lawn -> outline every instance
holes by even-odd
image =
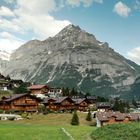
[[[134,123],[122,124],[115,124],[106,126],[99,128],[97,128],[94,132],[93,130],[92,136],[91,134],[93,140],[140,140],[140,123],[138,122]]]
[[[70,136],[75,140],[140,140],[140,123],[119,124],[110,125],[99,128],[89,125],[94,123],[94,119],[92,122],[85,121],[86,115],[85,113],[81,113],[79,112],[78,114],[80,122],[80,126],[71,126],[70,123],[72,116],[70,113],[56,114],[51,113],[47,115],[31,115],[31,120],[25,119],[17,121],[0,121],[0,140],[71,140]],[[71,135],[67,136],[61,128],[65,128],[63,129]]]
[[[70,121],[72,117],[72,114],[67,113],[65,114],[58,114],[38,115],[32,115],[30,120],[24,119],[25,120],[15,121],[0,121],[0,140],[67,140],[71,139],[62,131],[62,127],[63,128],[71,135],[74,140],[91,140],[90,136],[92,132],[97,127],[89,126],[90,123],[85,120],[86,114],[82,113],[78,113],[78,115],[80,119],[80,125],[78,126],[72,126],[70,125]]]

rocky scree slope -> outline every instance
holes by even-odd
[[[89,92],[95,94],[109,95],[120,94],[120,90],[121,91],[125,89],[121,87],[127,87],[134,82],[135,79],[140,73],[139,71],[140,67],[131,61],[126,59],[122,56],[109,47],[108,43],[98,41],[95,36],[86,32],[81,30],[79,26],[68,25],[54,37],[51,37],[43,41],[35,40],[30,41],[23,45],[12,54],[10,62],[8,68],[5,69],[4,73],[5,75],[10,74],[11,78],[20,79],[27,81],[43,84],[48,83],[53,86],[58,87],[64,87],[75,88],[84,92]]]

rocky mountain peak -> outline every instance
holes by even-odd
[[[72,88],[74,87],[80,91],[93,93],[100,94],[111,94],[115,92],[118,93],[119,89],[118,87],[126,86],[132,84],[137,76],[140,72],[139,71],[140,67],[127,60],[122,56],[117,53],[109,47],[108,43],[99,41],[95,37],[95,36],[87,32],[82,30],[79,26],[75,26],[71,24],[67,26],[55,36],[47,39],[43,41],[36,40],[30,41],[23,45],[12,54],[10,62],[8,66],[4,71],[4,75],[10,75],[11,78],[21,79],[25,81],[35,82],[41,84],[45,84],[47,83],[56,87],[67,87]]]
[[[83,30],[78,26],[76,26],[72,24],[71,24],[67,26],[54,37],[56,38],[63,41],[64,42],[70,43],[71,45],[71,42],[74,46],[78,45],[78,46],[84,43],[85,44],[96,44],[97,46],[98,42],[95,37],[95,36]]]
[[[10,56],[10,53],[4,50],[0,50],[0,59],[5,60],[9,60]]]
[[[78,26],[72,25],[74,24],[69,24],[69,25],[62,29],[56,36],[63,36],[67,34],[69,34],[75,32],[76,33],[77,31],[77,33],[82,31],[80,27]]]

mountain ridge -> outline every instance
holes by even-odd
[[[97,93],[102,92],[101,94],[105,95],[106,94],[103,89],[108,87],[112,94],[120,94],[117,89],[122,86],[126,86],[132,84],[136,78],[140,74],[139,70],[139,66],[117,53],[111,48],[110,48],[108,43],[99,41],[95,37],[95,36],[83,30],[78,26],[69,25],[62,29],[58,34],[43,41],[35,40],[30,41],[23,45],[18,49],[11,55],[11,59],[7,68],[5,69],[4,74],[10,75],[13,78],[19,79],[20,78],[25,81],[28,81],[38,83],[48,83],[54,86],[76,88],[84,92]]]

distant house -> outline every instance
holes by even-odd
[[[0,88],[1,90],[5,90],[5,91],[9,89],[10,87],[10,80],[11,80],[9,76],[6,77],[4,76],[0,73]]]
[[[37,95],[38,94],[44,94],[48,93],[49,89],[47,85],[32,85],[28,87],[28,90],[30,90],[31,94]]]
[[[86,96],[86,98],[91,104],[95,104],[96,103],[97,97],[95,96]]]
[[[21,80],[14,80],[12,79],[8,76],[6,76],[6,77],[1,74],[0,75],[0,89],[2,90],[6,90],[4,91],[9,90],[10,90],[14,88],[14,87],[18,87],[22,84],[25,83]]]
[[[97,101],[96,106],[97,111],[103,112],[111,110],[111,104],[108,102],[98,102]]]
[[[62,89],[60,88],[49,88],[48,93],[46,95],[52,98],[58,97],[62,96]]]
[[[11,83],[12,87],[18,87],[22,84],[25,83],[21,80],[17,79],[13,80],[14,79],[10,80],[10,85]]]
[[[87,111],[90,104],[90,102],[85,98],[82,98],[78,99],[74,99],[75,103],[75,106],[76,110],[83,111]]]
[[[96,115],[96,119],[97,127],[99,127],[110,124],[123,123],[127,123],[133,121],[139,121],[140,117],[138,114],[130,113],[131,114],[116,112],[109,111],[107,112],[97,112]]]
[[[47,98],[43,100],[45,101],[41,102],[45,105],[46,109],[52,110],[55,111],[67,111],[65,110],[69,111],[67,110],[73,110],[74,108],[74,101],[69,97],[58,97],[56,98]]]
[[[35,97],[27,93],[23,94],[15,94],[12,96],[8,98],[4,98],[4,96],[0,101],[0,109],[4,110],[8,110],[23,111],[27,111],[36,112],[38,110],[38,106],[39,100]]]

